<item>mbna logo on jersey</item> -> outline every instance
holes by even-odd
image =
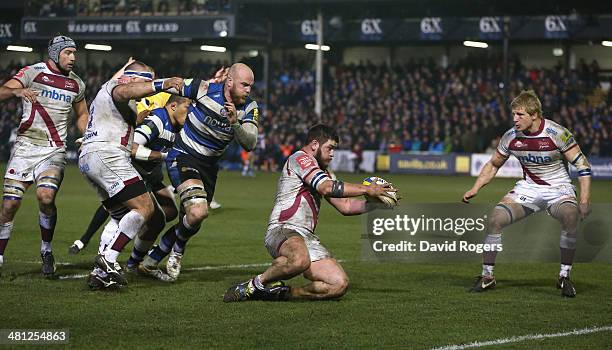
[[[526,155],[528,156],[517,156],[518,160],[522,163],[535,163],[540,164],[547,163],[552,161],[552,158],[549,156],[535,156],[531,154]]]

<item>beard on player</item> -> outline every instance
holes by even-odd
[[[321,148],[319,147],[316,151],[314,156],[322,170],[326,170],[330,163],[332,159],[332,157],[324,157]]]

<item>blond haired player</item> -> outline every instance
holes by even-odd
[[[309,129],[304,147],[289,157],[283,167],[278,186],[275,203],[264,240],[267,250],[274,259],[271,266],[264,272],[245,282],[234,285],[227,290],[224,296],[224,302],[231,302],[253,300],[279,300],[302,299],[316,300],[338,298],[344,295],[348,287],[348,277],[340,265],[314,233],[320,210],[320,202],[323,197],[343,215],[358,215],[368,211],[365,200],[350,198],[368,194],[373,197],[389,196],[388,191],[396,192],[388,185],[366,185],[345,183],[332,177],[327,169],[338,143],[338,136],[335,130],[327,126],[320,124]],[[302,287],[287,287],[280,281],[294,277],[300,274],[312,282]]]
[[[41,243],[42,273],[47,277],[53,276],[56,269],[51,245],[57,221],[57,211],[55,199],[63,178],[66,161],[66,137],[70,114],[74,109],[77,127],[83,132],[88,115],[85,99],[85,83],[72,71],[76,58],[76,44],[71,38],[64,36],[57,36],[50,40],[48,47],[49,60],[23,68],[0,88],[0,101],[13,97],[20,97],[23,102],[23,113],[17,136],[5,174],[2,207],[0,218],[0,269],[3,264],[3,255],[13,228],[13,219],[21,204],[21,200],[25,192],[35,182],[39,207],[39,222],[42,239]]]
[[[548,213],[559,221],[562,227],[560,243],[561,266],[557,285],[563,296],[574,297],[576,292],[570,278],[570,273],[575,254],[579,220],[587,216],[589,212],[591,173],[590,164],[570,132],[562,126],[550,120],[543,118],[541,104],[534,91],[523,91],[511,103],[514,127],[505,133],[499,143],[497,151],[483,168],[473,187],[464,194],[463,201],[467,203],[471,198],[475,197],[480,189],[491,181],[510,155],[514,155],[520,162],[524,173],[524,179],[517,182],[515,186],[496,206],[490,215],[485,244],[501,244],[501,232],[504,227],[520,220],[533,213],[546,209]],[[483,265],[482,272],[471,291],[477,292],[485,291],[495,287],[496,281],[493,272],[497,251],[483,252]],[[575,189],[571,182],[564,159],[578,169],[580,189],[580,200],[576,198]]]

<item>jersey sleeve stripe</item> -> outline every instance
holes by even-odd
[[[561,153],[565,153],[574,148],[575,147],[579,146],[578,145],[577,143],[574,143],[572,146],[563,151],[560,150]]]
[[[310,174],[317,170],[322,170],[318,167],[316,167],[312,169],[304,176],[303,176],[302,180],[303,179],[307,178]]]
[[[248,119],[246,120],[242,120],[241,123],[251,123],[255,125],[256,126],[258,126],[258,123],[253,120]]]
[[[311,180],[311,185],[316,188],[315,183],[318,181],[323,177],[325,177],[325,173],[321,171],[316,174],[315,175]]]
[[[573,165],[575,165],[582,156],[581,152],[571,163]]]
[[[330,176],[324,175],[323,176],[318,178],[312,185],[313,188],[318,189],[319,185],[328,180],[330,180],[332,179],[328,177]]]
[[[147,143],[150,142],[150,139],[148,135],[139,129],[136,129],[135,132],[141,135],[146,139]]]
[[[502,156],[502,157],[507,158],[510,156],[508,155],[510,154],[506,155],[499,151],[499,149],[496,149],[496,152]]]

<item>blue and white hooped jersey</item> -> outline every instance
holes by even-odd
[[[143,136],[148,141],[144,146],[154,151],[162,152],[166,152],[173,146],[176,132],[166,109],[164,108],[158,108],[151,111],[151,114],[145,118],[143,122],[136,128],[135,132]]]
[[[147,141],[142,145],[154,151],[163,152],[168,152],[173,146],[175,138],[176,132],[172,124],[166,108],[158,108],[151,111],[151,114],[145,118],[143,122],[136,128],[135,133],[141,137],[135,137],[135,140],[140,140],[143,138]],[[134,159],[133,162],[139,165],[144,170],[147,172],[153,171],[162,161],[144,161]]]
[[[189,108],[188,116],[183,128],[177,136],[173,149],[179,152],[189,154],[195,157],[220,157],[234,138],[234,132],[227,119],[224,105],[225,99],[223,92],[224,83],[210,83],[197,79],[186,79],[181,95],[195,101]],[[244,106],[236,106],[238,119],[241,124],[248,122],[258,125],[259,113],[257,103],[248,97]]]

